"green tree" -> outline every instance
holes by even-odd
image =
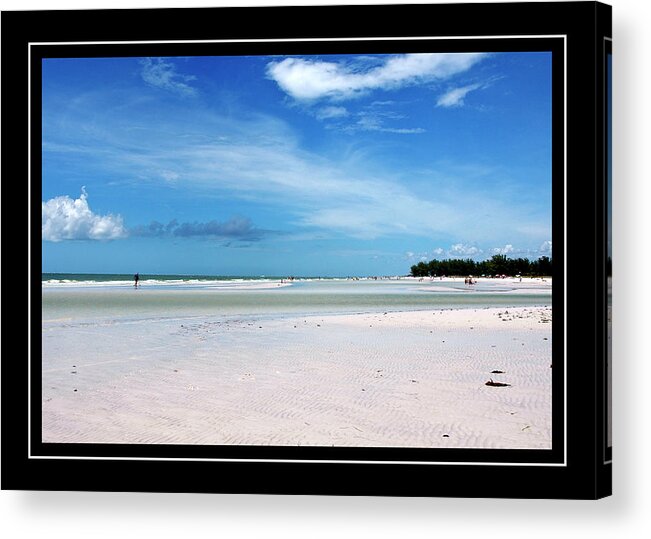
[[[522,257],[514,259],[509,258],[505,255],[497,254],[487,260],[476,262],[471,259],[448,259],[440,260],[434,259],[427,262],[422,261],[415,265],[411,266],[411,275],[416,277],[435,276],[455,276],[480,275],[493,276],[497,275],[552,276],[552,258],[544,256],[534,261]]]

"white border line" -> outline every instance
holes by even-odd
[[[564,229],[564,234],[563,259],[564,263],[563,272],[564,277],[563,280],[563,326],[564,384],[564,456],[563,461],[566,466],[568,459],[567,422],[568,397],[567,390],[568,370],[567,361],[567,337],[568,333],[567,328],[567,290],[568,286],[567,269],[567,194],[567,138],[568,140],[567,131],[567,36],[564,36],[564,49],[563,53],[564,69],[563,73],[564,79],[564,96],[563,111],[564,133],[563,161],[564,165],[563,176],[564,215],[563,219]],[[552,396],[553,394],[553,376],[552,378]],[[552,300],[553,298],[553,284],[552,286]],[[553,420],[552,422],[552,433],[553,431]]]
[[[85,46],[92,45],[109,45],[178,44],[210,44],[243,43],[280,43],[303,42],[361,42],[384,41],[416,41],[455,40],[459,41],[470,40],[499,39],[525,39],[548,38],[563,38],[566,43],[567,34],[535,34],[531,35],[511,35],[479,36],[420,36],[398,37],[371,37],[315,38],[239,39],[195,40],[167,40],[133,41],[105,41],[43,42],[28,42],[29,48],[33,45],[38,46],[79,45]]]
[[[354,460],[300,459],[251,459],[239,458],[177,457],[118,457],[110,456],[106,457],[86,456],[30,456],[30,460],[84,460],[113,461],[157,461],[164,462],[168,461],[195,462],[255,462],[309,463],[320,464],[389,464],[412,465],[449,465],[472,466],[492,466],[499,465],[532,467],[530,466],[564,467],[565,463],[534,463],[524,462],[502,463],[465,461],[436,462],[428,461]],[[400,449],[421,449],[419,448],[405,448]]]
[[[564,100],[563,105],[564,127],[564,169],[563,173],[564,205],[563,215],[564,223],[564,362],[564,450],[562,463],[477,462],[401,461],[270,459],[193,458],[157,457],[100,457],[78,456],[35,456],[31,454],[31,347],[28,343],[29,368],[28,373],[28,459],[37,460],[80,460],[155,461],[208,462],[280,462],[293,463],[374,464],[429,465],[491,466],[514,466],[567,467],[567,462],[567,34],[535,35],[458,36],[367,37],[361,38],[307,38],[285,39],[237,39],[215,40],[112,41],[42,42],[28,42],[28,184],[29,207],[31,207],[31,46],[104,45],[194,44],[261,43],[316,42],[362,42],[385,41],[417,41],[509,39],[563,38],[564,76]],[[31,337],[31,295],[28,291],[29,302],[28,309],[28,329]],[[28,256],[29,275],[31,276],[31,256]],[[29,238],[29,252],[31,255],[31,232]],[[28,211],[29,218],[31,227],[31,215]]]
[[[28,300],[27,318],[28,322],[28,428],[27,436],[28,440],[28,458],[31,458],[31,373],[32,359],[31,338],[32,334],[31,317],[31,307],[32,303],[31,282],[32,267],[31,254],[32,250],[31,241],[31,202],[32,198],[31,187],[32,181],[31,158],[31,80],[31,45],[28,48],[27,60],[28,70],[27,76],[28,86],[28,118],[27,145],[28,197],[28,224],[27,228],[28,234],[28,273],[27,278]]]

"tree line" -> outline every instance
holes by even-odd
[[[493,276],[504,275],[513,276],[517,275],[524,276],[552,276],[552,259],[546,256],[542,256],[536,260],[530,260],[526,258],[509,258],[505,255],[494,255],[489,259],[478,262],[471,259],[458,259],[432,260],[428,262],[420,262],[411,267],[411,275],[415,277],[464,276]]]

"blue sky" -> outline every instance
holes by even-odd
[[[551,54],[545,53],[446,54],[54,59],[43,59],[43,133],[42,268],[44,272],[169,273],[239,275],[316,275],[328,276],[405,274],[420,260],[454,257],[484,259],[496,254],[534,258],[551,254]]]

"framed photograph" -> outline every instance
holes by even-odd
[[[2,366],[2,489],[597,499],[611,493],[611,149],[611,7],[593,2],[550,3],[462,4],[14,12],[2,13],[2,171],[4,179],[4,244],[29,277],[25,316],[16,316],[4,292],[5,330],[14,328],[23,347],[10,355],[6,338]],[[27,226],[17,246],[7,242],[7,218],[19,213]]]

